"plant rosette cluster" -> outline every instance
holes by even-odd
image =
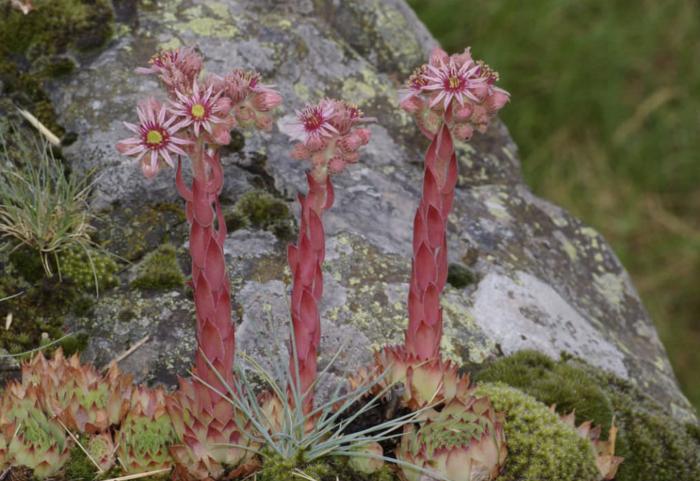
[[[396,453],[397,459],[406,463],[401,465],[402,476],[407,481],[421,481],[424,477],[424,472],[417,470],[415,466],[436,473],[435,479],[445,479],[451,481],[481,481],[492,480],[496,478],[505,462],[507,454],[503,425],[503,416],[496,413],[488,397],[472,397],[466,403],[456,399],[448,403],[439,411],[431,409],[421,415],[422,422],[419,426],[407,425]]]
[[[484,134],[492,117],[511,99],[509,93],[494,84],[500,79],[498,74],[481,60],[474,60],[469,49],[460,54],[449,55],[441,49],[437,48],[430,54],[429,62],[416,69],[400,92],[400,106],[416,118],[419,128],[429,138],[434,138],[443,122],[447,124],[455,137],[461,140],[470,140],[475,130]]]
[[[39,402],[40,394],[35,386],[15,382],[6,386],[0,405],[0,439],[0,466],[4,458],[4,464],[12,466],[23,466],[32,470],[36,479],[44,479],[57,474],[70,457],[70,440],[61,425],[48,417],[42,409]]]

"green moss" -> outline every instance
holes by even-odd
[[[485,383],[478,386],[476,394],[490,397],[496,410],[505,413],[504,429],[508,446],[508,455],[503,473],[499,477],[497,481],[596,481],[598,476],[592,445],[559,420],[558,416],[550,411],[546,406],[527,394],[501,383]]]
[[[45,275],[44,270],[42,266],[41,259],[37,252],[27,246],[21,246],[9,254],[9,260],[18,273],[27,281],[31,283],[34,283],[42,279]]]
[[[227,228],[232,231],[242,228],[251,228],[268,230],[281,239],[290,239],[294,233],[294,225],[293,218],[287,203],[262,190],[253,190],[243,194],[230,211],[225,216]]]
[[[284,459],[276,455],[271,455],[265,458],[262,468],[256,475],[257,481],[286,481],[290,479],[302,479],[292,474],[297,469],[314,479],[320,481],[335,481],[339,479],[345,481],[396,481],[398,478],[392,469],[386,465],[378,471],[370,475],[357,472],[350,468],[345,458],[329,458],[308,463],[301,462],[291,459]]]
[[[0,302],[0,318],[4,319],[11,314],[12,320],[9,329],[0,328],[0,348],[8,350],[12,354],[18,354],[64,337],[64,321],[67,314],[80,312],[84,313],[94,304],[94,295],[87,295],[73,283],[67,279],[62,282],[56,278],[44,279],[33,285],[29,284],[16,274],[14,269],[11,265],[6,267],[4,275],[0,280],[0,298],[23,292],[19,296]],[[84,336],[77,335],[64,339],[67,349],[75,351],[84,347],[85,341]]]
[[[96,466],[93,464],[80,447],[76,446],[71,449],[70,458],[64,468],[64,473],[65,479],[73,481],[91,481],[95,479],[97,472]]]
[[[134,287],[142,289],[161,290],[175,289],[183,286],[185,282],[185,277],[178,263],[176,248],[171,244],[163,244],[144,258],[139,265],[137,275],[131,284]]]
[[[700,481],[700,442],[688,430],[686,426],[667,415],[663,408],[638,388],[610,374],[581,365],[582,369],[586,371],[602,385],[606,386],[606,390],[617,417],[616,419],[627,445],[624,449],[617,450],[625,459],[618,472],[616,481]]]
[[[60,271],[62,276],[73,281],[78,288],[88,291],[95,291],[95,282],[97,279],[97,285],[100,291],[118,285],[118,279],[116,275],[118,268],[117,264],[109,255],[92,249],[89,254],[79,248],[74,248],[60,254],[59,259]]]
[[[605,431],[609,428],[614,414],[611,404],[599,383],[585,372],[567,363],[556,362],[542,353],[526,350],[498,360],[488,366],[475,376],[475,381],[490,382],[501,382],[517,388],[549,406],[555,404],[558,412],[567,414],[575,410],[578,420],[591,420]]]
[[[540,353],[525,351],[495,362],[474,376],[479,381],[500,381],[522,390],[546,404],[557,404],[559,412],[568,412],[575,409],[579,422],[589,419],[602,426],[608,426],[614,414],[619,431],[616,454],[625,458],[618,471],[616,481],[700,481],[700,443],[696,437],[697,427],[690,427],[677,421],[652,399],[636,387],[627,382],[575,359],[555,361]]]
[[[468,268],[460,264],[450,264],[448,268],[448,276],[447,280],[449,284],[458,289],[464,288],[474,283],[477,279],[475,274]]]

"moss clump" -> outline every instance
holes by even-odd
[[[0,299],[22,292],[21,295],[0,302],[0,318],[4,319],[11,314],[12,320],[9,329],[0,328],[0,348],[5,349],[12,354],[17,354],[62,338],[64,334],[64,320],[66,315],[70,313],[85,314],[93,304],[95,296],[85,294],[70,281],[66,280],[62,282],[56,278],[44,279],[34,285],[29,284],[17,275],[12,265],[5,265],[5,274],[0,280]],[[78,334],[64,339],[65,348],[69,351],[74,352],[83,348],[85,344],[85,336]]]
[[[25,245],[22,245],[9,254],[8,259],[19,275],[28,282],[35,283],[44,278],[45,272],[41,262],[41,259],[37,252]]]
[[[447,282],[454,287],[458,289],[461,289],[475,283],[477,279],[475,274],[470,269],[463,265],[459,264],[450,264],[448,268],[448,273]]]
[[[97,474],[97,469],[93,462],[90,460],[80,447],[76,446],[71,449],[70,457],[64,468],[64,479],[74,481],[90,481],[95,479]]]
[[[524,351],[494,362],[475,375],[478,381],[500,381],[524,391],[546,404],[557,404],[559,412],[568,412],[575,409],[578,421],[593,420],[597,425],[608,426],[614,414],[619,430],[616,454],[624,458],[616,477],[616,481],[700,481],[700,443],[693,433],[696,429],[690,428],[671,417],[650,397],[631,384],[613,375],[592,367],[577,359],[566,359],[555,361],[542,354],[530,351]]]
[[[603,428],[603,432],[609,429],[613,415],[613,409],[600,383],[583,371],[572,365],[562,362],[556,362],[542,353],[526,350],[495,361],[477,374],[474,380],[484,382],[501,382],[520,389],[548,406],[556,404],[558,413],[567,413],[576,411],[577,419],[592,421]]]
[[[504,412],[506,417],[504,427],[508,448],[508,455],[503,473],[499,476],[498,481],[597,481],[599,474],[595,464],[595,459],[592,446],[587,440],[583,439],[572,429],[560,421],[558,416],[550,411],[546,406],[527,394],[501,383],[485,383],[478,386],[475,394],[488,396],[497,411]]]
[[[166,290],[179,288],[183,286],[185,282],[185,277],[179,265],[177,258],[177,252],[175,248],[172,244],[163,244],[147,255],[139,265],[137,275],[130,285],[139,289],[156,290]]]
[[[625,458],[616,477],[616,481],[700,481],[700,442],[688,431],[687,427],[670,416],[657,403],[635,386],[610,374],[581,364],[581,368],[604,386],[617,416],[616,421],[626,441],[626,448],[618,453]]]
[[[243,194],[230,211],[225,216],[227,228],[232,231],[242,228],[252,228],[268,230],[281,239],[290,239],[294,233],[294,222],[289,208],[286,203],[263,190],[253,190]]]
[[[81,289],[88,291],[95,291],[95,282],[97,279],[97,287],[101,290],[116,286],[118,283],[118,279],[116,275],[118,267],[115,261],[105,253],[93,250],[89,253],[90,258],[84,250],[78,248],[74,248],[64,252],[59,255],[59,263],[61,275],[66,278],[71,280]]]

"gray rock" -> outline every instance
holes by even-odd
[[[157,215],[156,204],[179,205],[171,171],[145,181],[136,164],[117,155],[113,144],[127,134],[120,121],[134,119],[137,99],[159,91],[154,79],[133,74],[160,46],[197,45],[206,58],[206,68],[219,73],[235,67],[255,68],[280,89],[286,101],[282,115],[322,96],[338,96],[357,103],[377,121],[361,163],[336,179],[337,203],[325,218],[329,242],[323,315],[322,364],[343,348],[331,372],[334,377],[352,371],[370,358],[370,349],[401,341],[406,320],[405,301],[410,266],[411,224],[419,193],[422,157],[428,143],[396,105],[397,84],[422,62],[435,42],[402,0],[313,1],[232,0],[181,0],[155,3],[136,14],[134,23],[90,64],[85,65],[53,94],[64,124],[80,136],[67,153],[77,171],[98,167],[102,174],[93,199],[94,209],[111,212],[109,218],[122,223],[150,208],[153,231],[138,237],[141,228],[105,228],[104,235],[122,255],[147,251],[165,238],[183,245],[187,241],[182,219]],[[454,212],[450,219],[450,261],[475,280],[462,289],[447,287],[444,297],[445,319],[444,353],[462,362],[480,363],[488,358],[528,347],[555,355],[564,351],[633,381],[681,417],[693,416],[691,407],[680,391],[663,347],[628,276],[603,237],[560,208],[534,196],[523,182],[516,148],[504,125],[498,122],[469,145],[459,145],[460,174]],[[175,374],[184,374],[192,351],[192,304],[184,295],[137,293],[124,288],[105,295],[90,318],[72,320],[76,327],[86,329],[92,338],[86,356],[103,362],[148,333],[153,340],[123,363],[142,379],[172,382]],[[284,244],[265,231],[233,232],[226,244],[238,324],[238,348],[264,360],[268,366],[286,366],[289,275],[285,269]],[[229,204],[251,188],[264,188],[290,201],[304,185],[304,166],[289,157],[289,140],[276,129],[269,133],[244,134],[241,148],[230,150],[223,159],[227,179],[222,198]],[[507,108],[518,109],[517,98]],[[131,215],[115,215],[127,208]]]

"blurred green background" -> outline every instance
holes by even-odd
[[[700,188],[700,2],[692,0],[408,0],[442,45],[451,53],[470,45],[475,58],[482,58],[501,74],[501,86],[512,93],[513,102],[500,113],[520,148],[525,177],[536,193],[561,205],[603,233],[630,272],[644,302],[653,317],[684,390],[697,408],[700,404]]]

